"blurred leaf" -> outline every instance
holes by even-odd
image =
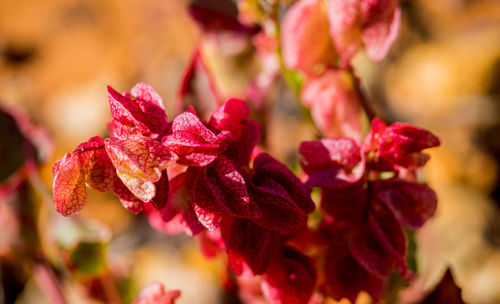
[[[70,268],[80,274],[86,276],[96,276],[105,273],[107,264],[106,263],[106,249],[107,245],[103,242],[88,242],[84,241],[78,243],[70,253],[69,258]]]
[[[120,295],[120,296],[124,303],[132,303],[132,302],[135,298],[137,294],[137,288],[133,279],[129,277],[126,277],[116,282],[118,291]]]
[[[0,108],[0,159],[2,159],[2,166],[0,166],[0,182],[4,181],[23,165],[28,158],[32,157],[34,158],[36,154],[35,148],[31,143],[22,133],[14,117],[9,113]]]
[[[461,296],[461,289],[455,283],[452,274],[449,268],[444,275],[440,283],[436,287],[420,304],[436,304],[440,303],[461,304],[465,304]]]
[[[293,92],[296,96],[300,96],[301,88],[305,81],[303,76],[297,71],[284,68],[283,75],[285,79],[285,80],[290,87]]]
[[[408,287],[409,285],[398,272],[392,271],[387,284],[387,288],[385,296],[385,303],[398,303],[399,298],[399,294],[401,290]],[[417,265],[416,252],[417,248],[416,237],[416,232],[413,230],[406,229],[405,232],[407,240],[407,253],[406,258],[407,264],[409,268],[412,272],[417,272]]]

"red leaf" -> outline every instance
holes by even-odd
[[[412,153],[419,152],[427,148],[435,147],[440,145],[440,141],[435,135],[428,131],[405,123],[396,122],[385,129],[383,131],[380,138],[380,145],[381,153],[396,153],[402,155],[406,155]]]
[[[370,272],[381,277],[385,277],[389,275],[393,264],[406,280],[411,280],[412,274],[408,269],[405,261],[406,249],[406,238],[402,228],[390,211],[385,206],[371,202],[371,213],[366,220],[357,226],[354,230],[349,240],[349,244],[350,250],[354,258]]]
[[[264,295],[272,304],[307,304],[311,296],[315,286],[317,276],[314,267],[313,262],[310,258],[299,252],[289,247],[284,247],[282,256],[274,260],[269,266],[263,276],[262,289]]]
[[[278,254],[282,244],[281,237],[277,234],[262,228],[250,221],[245,219],[227,217],[222,220],[221,229],[222,237],[226,246],[230,265],[237,275],[242,275],[248,267],[255,275],[263,273],[273,258]]]
[[[292,171],[271,156],[265,153],[261,153],[254,159],[254,174],[252,178],[253,183],[257,186],[259,190],[279,197],[286,201],[300,212],[306,214],[314,211],[315,207],[314,203],[310,197],[310,193]],[[277,187],[278,184],[282,187]]]
[[[297,233],[303,231],[307,228],[307,215],[302,212],[300,212],[294,207],[283,203],[283,200],[275,196],[262,193],[252,194],[252,199],[257,205],[262,215],[256,219],[252,219],[255,223],[264,228],[283,235],[288,235]]]
[[[252,35],[260,31],[260,27],[256,25],[254,26],[247,26],[240,23],[237,17],[237,14],[231,15],[215,9],[209,5],[203,5],[203,1],[198,1],[202,3],[192,3],[189,7],[189,12],[192,18],[196,20],[199,25],[203,30],[208,32],[229,31],[251,35]],[[234,4],[228,0],[224,5],[224,8],[230,10]],[[237,12],[237,8],[235,6],[233,10]]]
[[[58,212],[65,216],[71,215],[81,210],[86,203],[87,199],[87,194],[85,184],[85,174],[77,155],[68,153],[59,161],[55,164],[53,172],[55,173],[53,184],[54,205]]]
[[[108,85],[108,94],[111,112],[113,119],[112,125],[114,135],[121,138],[131,135],[147,135],[156,138],[166,134],[169,126],[161,100],[156,92],[149,86],[140,82],[132,90],[132,97],[128,94],[123,95],[117,92]]]
[[[188,235],[194,235],[202,231],[204,227],[198,220],[194,211],[192,208],[184,185],[186,176],[186,173],[181,173],[169,181],[170,186],[169,189],[167,203],[160,211],[147,206],[145,210],[150,223],[155,229],[168,234],[177,234],[183,231]]]
[[[207,179],[205,175],[206,168],[189,167],[186,172],[187,176],[186,181],[186,185],[191,201],[194,206],[200,206],[201,208],[212,212],[223,213],[227,210],[216,201],[213,195],[210,190]]]
[[[440,142],[436,136],[427,130],[415,127],[411,125],[397,122],[388,127],[379,119],[377,118],[372,121],[372,128],[369,136],[365,139],[364,148],[365,152],[374,154],[370,166],[378,170],[392,171],[397,169],[397,167],[402,167],[410,169],[415,169],[424,165],[430,157],[420,152],[428,148],[439,146]]]
[[[309,177],[305,185],[320,187],[338,187],[353,183],[360,180],[364,172],[364,162],[358,145],[354,140],[347,138],[342,138],[338,139],[326,139],[306,142],[302,142],[299,149],[301,156],[301,165]]]
[[[168,221],[178,214],[183,209],[185,209],[188,204],[189,197],[185,186],[186,174],[184,172],[177,175],[169,181],[169,190],[168,201],[166,205],[160,210],[161,216],[164,221]]]
[[[326,167],[342,167],[348,169],[353,169],[361,160],[360,149],[358,144],[353,140],[349,138],[341,138],[337,139],[327,139],[312,141],[306,141],[301,143],[299,150],[302,157],[302,161],[301,163],[307,174],[315,170],[322,169]]]
[[[335,300],[339,301],[343,298],[349,299],[351,303],[355,303],[359,292],[364,291],[368,292],[376,303],[381,297],[385,288],[386,279],[377,276],[369,272],[354,259],[349,251],[346,242],[337,238],[331,244],[326,255],[324,268],[327,291]]]
[[[261,212],[261,216],[253,221],[261,226],[281,234],[291,234],[299,232],[307,228],[307,214],[313,211],[315,206],[310,197],[309,190],[305,188],[301,181],[285,166],[267,154],[259,154],[254,161],[254,167],[253,174],[251,178],[251,193],[252,201],[256,203]]]
[[[169,181],[166,170],[164,170],[161,174],[161,178],[154,184],[156,192],[155,196],[152,198],[150,202],[155,209],[161,209],[167,204],[169,195]]]
[[[123,182],[132,193],[143,201],[148,202],[154,197],[156,193],[154,183],[160,179],[162,170],[166,168],[172,158],[169,151],[159,142],[151,138],[143,136],[132,136],[127,139],[109,138],[105,140],[105,144],[106,150],[116,170],[117,174]]]
[[[231,132],[233,138],[236,139],[240,137],[242,132],[242,128],[243,124],[248,117],[250,113],[249,106],[242,100],[233,98],[226,101],[212,116],[208,124],[221,131],[223,130],[227,130]]]
[[[372,191],[376,199],[389,207],[401,224],[411,228],[419,228],[430,218],[434,215],[437,207],[437,197],[434,191],[425,184],[411,183],[400,179],[394,178],[395,179],[380,180],[373,183]]]
[[[175,118],[172,124],[172,134],[167,136],[162,139],[163,144],[178,157],[177,163],[182,165],[191,166],[206,166],[216,159],[219,154],[227,148],[227,140],[230,136],[230,131],[223,131],[217,135],[204,126],[198,117],[189,112],[185,112]]]
[[[251,155],[259,139],[260,135],[260,125],[255,121],[250,120],[242,125],[242,132],[239,138],[235,141],[231,142],[224,153],[224,155],[230,159],[234,163],[238,166],[242,166],[246,167],[249,163]]]
[[[203,168],[190,167],[187,171],[187,186],[195,211],[200,215],[203,210],[219,214],[228,214],[250,218],[256,218],[261,216],[258,209],[250,199],[243,176],[238,172],[230,160],[220,155],[218,159],[208,166]],[[208,216],[204,212],[202,216]]]
[[[113,181],[113,191],[119,198],[121,203],[126,209],[135,214],[139,214],[143,212],[144,206],[143,201],[136,197],[127,187],[118,176],[115,175]]]
[[[104,148],[104,142],[99,136],[95,136],[78,146],[73,152],[78,158],[86,176],[86,183],[88,187],[102,192],[106,192],[112,189],[113,179],[115,170]]]
[[[340,188],[323,188],[321,198],[321,208],[333,217],[336,228],[351,227],[358,224],[365,212],[367,207],[367,193],[364,179],[357,182]]]

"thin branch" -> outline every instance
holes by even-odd
[[[356,92],[359,97],[361,105],[365,112],[369,120],[370,121],[372,121],[377,116],[376,112],[373,107],[372,107],[361,86],[361,81],[359,77],[355,75],[355,74],[351,67],[349,70],[354,80],[354,88]]]
[[[4,304],[6,303],[5,294],[2,276],[2,267],[0,263],[0,304]]]

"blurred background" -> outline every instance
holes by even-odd
[[[360,53],[354,64],[379,115],[389,121],[405,121],[431,130],[441,138],[442,146],[432,150],[425,177],[438,194],[439,204],[437,215],[417,233],[420,279],[402,296],[410,298],[415,290],[432,288],[449,266],[468,303],[500,303],[500,180],[498,175],[500,162],[500,2],[496,0],[403,0],[403,22],[400,36],[383,62],[375,65]],[[152,85],[163,98],[170,119],[177,114],[174,102],[178,86],[195,48],[202,43],[201,32],[187,12],[188,0],[155,1],[151,0],[56,0],[46,1],[24,0],[0,0],[0,99],[2,104],[24,110],[35,124],[45,129],[52,139],[53,152],[40,167],[38,187],[46,187],[45,200],[50,196],[52,164],[80,143],[95,135],[106,137],[110,118],[105,85],[110,85],[119,91],[126,91],[139,81]],[[91,228],[99,231],[97,239],[107,241],[108,266],[115,275],[124,273],[133,278],[133,283],[122,285],[134,295],[147,284],[156,281],[164,282],[168,289],[181,289],[183,294],[178,303],[221,303],[221,262],[204,260],[196,242],[184,236],[167,236],[153,230],[143,216],[134,216],[123,208],[113,195],[89,191],[88,205],[75,218],[92,221]],[[296,150],[300,141],[313,138],[313,129],[297,115],[296,102],[284,84],[278,84],[273,95],[266,141],[271,154],[293,166],[297,156]],[[30,277],[15,277],[9,263],[16,234],[23,228],[4,219],[11,210],[0,202],[0,254],[2,286],[0,294],[19,303],[50,303]],[[46,238],[62,240],[72,224],[54,212],[50,201],[42,204],[38,213],[42,241]],[[214,75],[224,94],[231,95],[240,80],[234,77],[239,67],[225,67],[219,54],[212,54],[207,43],[207,60],[214,70],[226,70],[226,76]],[[71,292],[71,303],[92,303],[76,285],[69,282],[67,287]]]

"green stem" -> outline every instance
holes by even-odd
[[[280,8],[279,5],[279,0],[273,6],[272,12],[270,16],[275,23],[276,37],[277,43],[278,41],[277,54],[278,58],[283,77],[287,85],[291,90],[296,98],[299,107],[305,120],[314,124],[309,108],[305,107],[301,102],[301,83],[297,82],[293,72],[286,67],[284,63],[281,41],[281,31],[279,13]]]

